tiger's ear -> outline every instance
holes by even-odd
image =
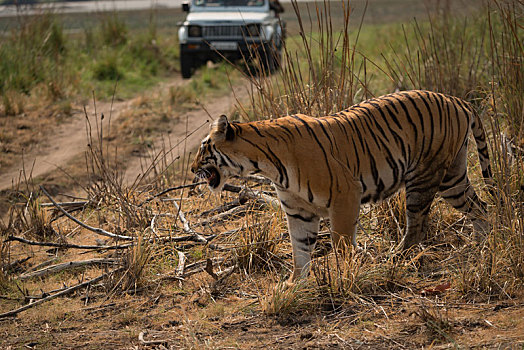
[[[211,131],[210,133],[215,141],[232,141],[234,138],[234,132],[231,126],[228,121],[227,116],[222,115],[211,124]]]

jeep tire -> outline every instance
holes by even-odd
[[[273,48],[269,49],[266,53],[262,55],[264,57],[261,57],[263,67],[269,72],[267,73],[273,73],[277,71],[280,67],[281,63],[281,50],[278,48]]]
[[[180,58],[181,72],[183,79],[187,79],[191,78],[193,65],[193,59],[192,55],[185,53],[181,53]]]

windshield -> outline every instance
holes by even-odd
[[[194,0],[194,5],[200,7],[225,7],[229,6],[234,7],[260,7],[264,5],[265,0]]]

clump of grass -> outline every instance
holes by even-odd
[[[101,17],[99,30],[102,41],[105,45],[113,46],[117,46],[125,44],[127,42],[128,30],[126,23],[119,17],[116,11],[114,11],[107,14],[103,13]]]
[[[169,88],[169,93],[168,100],[169,105],[174,107],[181,108],[193,107],[197,96],[194,90],[188,88],[184,86],[174,86]]]
[[[520,21],[523,14],[522,6],[514,2],[495,1],[496,11],[488,11],[488,17],[490,26],[491,68],[494,82],[486,90],[491,92],[492,107],[495,115],[502,116],[508,127],[508,134],[516,145],[522,147],[524,146],[524,100],[521,95],[524,90],[524,47],[522,43],[522,27]],[[523,153],[522,148],[519,153]]]
[[[67,42],[62,25],[52,13],[45,13],[23,19],[17,29],[11,31],[8,35],[0,37],[0,93],[4,94],[9,91],[28,94],[35,85],[43,83],[49,86],[51,96],[61,96],[63,91],[59,90],[63,85],[58,82],[61,73],[69,68],[64,60],[67,55]],[[3,99],[4,109],[11,112],[9,100]]]
[[[135,245],[131,249],[127,250],[122,258],[124,265],[124,269],[121,284],[121,290],[135,290],[142,287],[147,281],[146,276],[147,268],[151,261],[152,255],[152,247],[148,240],[144,238],[143,234],[139,234]]]
[[[522,14],[522,9],[514,4],[496,1],[495,4],[497,11],[488,10],[490,45],[489,57],[491,61],[492,77],[491,82],[485,84],[486,97],[483,102],[491,129],[490,143],[495,182],[495,195],[492,201],[491,214],[493,227],[492,231],[483,244],[479,246],[465,262],[460,270],[460,291],[465,294],[475,296],[479,294],[491,298],[511,299],[520,293],[524,284],[524,253],[522,249],[524,242],[523,202],[524,194],[524,166],[522,152],[519,148],[523,138],[524,110],[522,97],[524,74],[522,67],[522,59],[524,52],[519,35],[518,17]]]
[[[255,212],[249,214],[246,222],[250,222],[249,217],[253,220],[253,224],[248,224],[247,229],[239,235],[235,243],[234,254],[239,267],[244,270],[249,274],[262,270],[272,269],[273,265],[272,263],[277,255],[277,249],[279,241],[278,232],[281,232],[278,228],[278,223],[276,219],[271,219],[265,222],[261,222],[261,216]]]
[[[292,285],[280,282],[273,286],[272,290],[262,296],[259,301],[260,303],[262,312],[269,316],[275,316],[284,319],[300,313],[306,312],[308,310],[312,311],[311,306],[315,304],[315,300],[313,290],[309,285],[308,281],[304,279]]]
[[[115,52],[109,52],[100,56],[93,68],[93,75],[95,79],[100,80],[105,80],[116,81],[120,80],[124,78],[124,73],[120,67],[117,56]]]
[[[456,342],[453,337],[454,328],[453,321],[449,317],[447,312],[442,313],[441,309],[435,306],[428,306],[423,303],[418,306],[414,313],[420,320],[424,326],[427,333],[432,342],[439,341],[447,341],[452,343],[457,346]]]

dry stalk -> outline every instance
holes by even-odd
[[[68,269],[73,269],[82,266],[96,265],[107,264],[114,264],[118,263],[118,259],[96,258],[86,260],[78,261],[73,261],[50,266],[41,269],[33,272],[22,274],[17,277],[18,280],[24,280],[36,277],[41,277],[53,273],[59,272]]]
[[[13,310],[0,314],[0,319],[14,316],[21,312],[38,305],[61,296],[67,295],[77,290],[90,285],[98,282],[109,276],[122,270],[124,268],[119,268],[92,279],[76,285],[44,298],[38,300],[34,302]]]
[[[40,186],[41,191],[44,193],[55,206],[58,209],[67,217],[79,225],[95,233],[112,238],[120,239],[125,240],[134,240],[134,237],[119,235],[109,232],[100,228],[96,228],[88,225],[77,219],[70,214],[66,211],[56,202],[54,200],[44,188],[44,187]]]

